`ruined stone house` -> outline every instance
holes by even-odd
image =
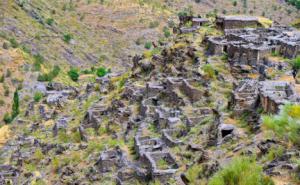
[[[220,28],[224,30],[227,29],[247,28],[255,28],[259,26],[259,22],[257,17],[250,16],[246,16],[237,15],[233,16],[218,16],[216,20],[216,25]]]
[[[281,105],[288,103],[292,103],[299,104],[300,102],[300,96],[295,90],[294,85],[288,82],[282,81],[263,81],[259,82],[256,80],[242,80],[234,91],[232,96],[233,96],[232,100],[230,103],[236,115],[240,115],[245,112],[255,110],[260,107],[265,111],[263,112],[272,113],[277,113]]]
[[[300,97],[295,90],[294,86],[291,83],[283,81],[264,81],[259,83],[259,94],[261,105],[265,112],[273,113],[277,113],[279,110],[280,105],[283,105],[287,103],[294,103],[299,104],[300,102]]]

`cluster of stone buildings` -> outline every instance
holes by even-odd
[[[297,93],[293,84],[288,82],[282,81],[260,81],[248,79],[249,80],[242,80],[236,88],[233,93],[233,98],[231,103],[233,106],[233,110],[236,115],[240,115],[248,111],[249,112],[256,110],[260,107],[262,108],[264,112],[273,113],[277,113],[281,105],[288,103],[292,103],[299,104],[300,102],[300,97],[299,93]]]
[[[170,179],[174,179],[180,185],[189,184],[189,179],[181,172],[181,168],[188,168],[196,162],[203,164],[203,176],[207,178],[220,168],[217,159],[207,154],[203,147],[208,146],[217,146],[231,139],[237,139],[239,135],[237,129],[233,124],[225,123],[223,115],[218,106],[212,105],[212,101],[217,104],[217,100],[213,99],[210,93],[214,93],[210,80],[205,78],[197,69],[204,64],[199,61],[186,65],[185,61],[195,61],[194,48],[189,47],[185,49],[178,49],[164,50],[161,56],[153,56],[153,62],[141,57],[135,57],[132,72],[132,77],[127,80],[123,92],[117,97],[111,97],[107,95],[114,87],[110,77],[106,76],[97,79],[95,83],[86,85],[85,95],[79,96],[77,89],[51,82],[47,87],[43,86],[38,88],[44,91],[46,102],[49,106],[40,105],[39,111],[42,118],[46,120],[53,119],[56,114],[55,109],[47,110],[47,107],[61,107],[69,98],[85,99],[96,90],[96,84],[101,86],[97,91],[102,95],[100,99],[88,109],[78,129],[81,141],[89,141],[90,137],[85,130],[92,127],[97,134],[101,127],[105,127],[105,131],[111,139],[123,140],[129,143],[129,139],[133,139],[131,149],[134,156],[128,157],[130,153],[121,147],[105,148],[99,155],[91,171],[86,175],[89,181],[97,181],[107,174],[111,175],[118,184],[130,183],[137,179],[146,183],[152,180],[158,180],[163,184],[167,184]],[[259,24],[257,18],[240,16],[223,16],[216,19],[217,26],[224,30],[225,35],[220,37],[210,37],[206,39],[209,55],[221,55],[227,53],[231,67],[248,65],[260,72],[269,67],[279,66],[265,59],[273,53],[278,53],[287,58],[293,58],[300,54],[300,33],[291,28],[285,27],[258,28]],[[295,89],[294,84],[288,82],[271,80],[261,81],[254,79],[239,79],[235,80],[240,80],[232,92],[231,107],[235,115],[241,116],[244,112],[253,112],[260,108],[266,113],[277,113],[280,106],[286,103],[300,103],[299,93]],[[60,153],[70,149],[74,150],[87,149],[84,145],[76,147],[72,146],[53,145],[41,143],[34,139],[23,138],[22,143],[29,142],[30,151],[21,153],[18,149],[13,156],[16,161],[29,159],[38,147],[42,148],[45,154],[51,150]],[[180,33],[188,32],[207,23],[206,19],[189,16],[180,17]],[[53,125],[52,133],[55,138],[60,130],[66,130],[71,119],[66,116],[60,116]],[[10,166],[2,165],[0,169],[0,183],[3,176],[13,179],[18,177],[19,171]],[[210,123],[197,132],[197,144],[189,136],[191,130],[203,125],[205,120]],[[187,156],[192,164],[182,164],[185,151],[193,153]],[[26,115],[35,115],[34,105],[30,103]],[[180,155],[176,155],[172,152],[175,147],[185,150]],[[224,76],[218,75],[217,80],[225,82]],[[32,125],[32,130],[39,129],[38,125]],[[193,28],[183,27],[190,22]],[[143,82],[139,85],[136,81]]]
[[[258,72],[270,66],[278,66],[283,64],[280,62],[269,62],[268,57],[277,54],[290,59],[294,58],[300,54],[300,32],[292,28],[288,27],[272,27],[270,28],[259,28],[255,29],[251,28],[247,29],[243,29],[225,30],[225,35],[220,37],[211,37],[207,39],[208,45],[208,53],[212,55],[222,55],[226,53],[228,56],[228,60],[234,65],[240,66],[244,65],[248,65],[257,69]],[[284,67],[282,65],[279,69]]]

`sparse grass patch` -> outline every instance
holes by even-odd
[[[155,28],[159,26],[159,22],[157,21],[153,21],[149,23],[149,28]]]
[[[277,147],[272,147],[268,152],[266,156],[265,155],[263,159],[264,163],[266,161],[272,161],[277,158],[281,157],[284,153],[284,148],[281,146],[275,146]]]
[[[268,177],[263,174],[262,167],[256,164],[255,160],[245,157],[238,157],[234,159],[233,159],[231,163],[227,166],[226,166],[215,174],[209,181],[208,185],[274,185],[274,182]]]
[[[31,173],[35,171],[36,171],[37,168],[35,164],[30,163],[26,163],[25,162],[24,167],[27,172],[31,172]]]
[[[279,138],[288,140],[289,141],[295,144],[299,145],[300,143],[299,139],[300,135],[300,105],[297,105],[287,104],[283,106],[282,106],[280,110],[279,114],[271,116],[263,116],[263,126],[267,129],[272,130]]]
[[[59,66],[54,66],[52,70],[48,73],[43,74],[39,74],[38,79],[38,81],[43,81],[41,82],[47,81],[51,81],[56,77],[57,77],[60,71],[61,71]]]
[[[41,70],[41,66],[44,62],[44,57],[42,55],[38,54],[33,56],[34,60],[33,69],[35,71],[40,71]]]
[[[38,161],[42,161],[40,160],[44,159],[45,156],[44,155],[42,152],[43,151],[39,148],[37,148],[34,154],[34,159]]]
[[[195,164],[189,168],[186,173],[186,175],[188,179],[191,183],[192,184],[197,184],[197,178],[198,180],[200,176],[203,170],[202,171],[202,166],[198,164]]]
[[[16,40],[15,38],[13,38],[9,39],[9,40],[11,47],[16,48],[20,45],[19,44]]]
[[[204,71],[205,75],[209,76],[208,77],[208,78],[213,79],[217,78],[216,77],[216,72],[212,65],[211,64],[207,64],[203,66],[202,69]]]
[[[37,92],[33,95],[35,96],[33,97],[35,102],[39,102],[43,97],[43,93],[39,92]]]

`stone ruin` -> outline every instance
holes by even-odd
[[[176,173],[179,166],[178,165],[176,162],[175,158],[168,152],[152,152],[150,153],[145,153],[145,163],[147,167],[146,167],[150,172],[151,178],[154,179],[159,179],[160,182],[165,183]]]
[[[247,80],[242,80],[235,89],[233,93],[232,94],[232,100],[231,105],[233,105],[233,110],[236,115],[240,115],[245,112],[248,111],[250,111],[256,108],[258,103],[258,81],[256,80],[245,79]]]
[[[17,180],[19,175],[19,171],[15,168],[9,165],[0,165],[0,184],[8,184],[12,183],[13,184],[17,184]]]
[[[93,128],[96,130],[98,130],[102,121],[102,116],[104,116],[108,114],[107,108],[106,104],[105,106],[101,100],[99,102],[95,104],[91,107],[90,107],[85,116],[84,119],[81,124],[83,128]]]
[[[182,15],[178,17],[180,22],[179,24],[179,28],[174,28],[174,33],[176,33],[178,32],[182,34],[187,33],[195,32],[196,31],[202,26],[203,26],[209,22],[209,20],[205,18],[191,16],[183,15]],[[187,24],[191,24],[191,27],[186,27]]]
[[[289,102],[299,104],[300,102],[300,96],[296,91],[294,85],[288,82],[282,81],[263,81],[259,82],[256,80],[251,80],[242,80],[239,84],[234,91],[232,95],[233,97],[230,103],[233,107],[233,109],[236,115],[239,115],[245,112],[250,112],[257,109],[257,107],[261,106],[265,112],[272,113],[276,113],[279,111],[279,107],[284,104]]]
[[[283,56],[290,59],[295,57],[300,54],[300,32],[295,29],[288,27],[272,27],[270,28],[246,29],[239,29],[229,30],[225,31],[225,36],[217,37],[210,37],[207,39],[208,45],[208,54],[215,55],[221,55],[227,53],[229,62],[233,65],[239,66],[248,65],[254,68],[259,72],[260,68],[267,67],[274,65],[281,65],[281,62],[273,63],[268,62],[267,58],[274,53],[278,53]]]
[[[233,15],[231,16],[218,16],[216,19],[216,24],[219,28],[224,30],[229,29],[245,28],[249,27],[251,28],[255,28],[259,26],[259,21],[257,17],[249,16]]]
[[[127,159],[126,155],[119,147],[110,150],[107,150],[101,153],[100,156],[95,165],[96,165],[101,173],[104,173],[114,171],[115,169],[119,169],[127,165]]]
[[[166,144],[168,147],[172,147],[184,144],[182,140],[180,138],[187,135],[187,132],[179,130],[180,129],[165,129],[163,130],[162,131],[162,139]]]
[[[134,139],[135,150],[138,156],[143,158],[145,153],[148,152],[162,151],[164,147],[164,144],[161,139],[157,138],[152,138],[148,136],[146,136],[142,137],[137,135]]]
[[[261,105],[265,112],[276,113],[279,111],[279,106],[287,103],[291,103],[300,104],[300,97],[298,93],[296,92],[295,88],[291,83],[283,81],[263,81],[259,83],[259,88],[260,94],[259,92],[260,101]]]

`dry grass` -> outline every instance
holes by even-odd
[[[8,125],[5,125],[1,127],[0,130],[0,148],[3,146],[10,137],[11,131]]]

